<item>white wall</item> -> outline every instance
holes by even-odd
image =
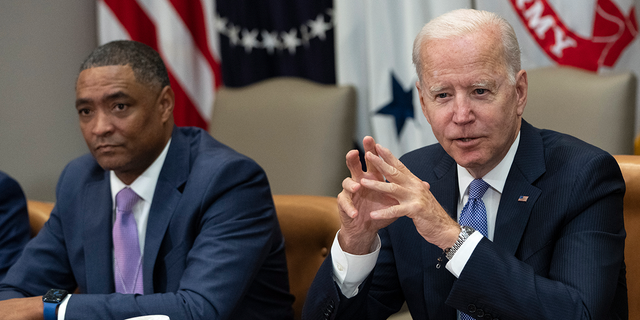
[[[82,61],[96,46],[96,27],[95,0],[57,0],[53,1],[21,0],[0,0],[0,169],[12,176],[21,184],[29,199],[55,201],[55,185],[64,165],[74,158],[88,151],[80,132],[74,105],[75,95],[74,88],[78,70]]]

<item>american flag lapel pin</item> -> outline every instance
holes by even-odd
[[[523,196],[521,195],[518,199],[519,202],[527,202],[527,201],[529,197],[530,196]]]

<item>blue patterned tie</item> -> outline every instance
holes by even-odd
[[[486,182],[481,179],[474,179],[469,186],[469,198],[461,212],[459,220],[460,225],[472,227],[477,231],[487,237],[487,215],[486,208],[482,199],[482,197],[488,188],[489,186]],[[460,312],[460,316],[461,320],[472,320],[473,318],[467,314]]]
[[[461,212],[459,220],[460,225],[473,227],[477,231],[478,231],[486,237],[488,237],[487,224],[487,215],[486,208],[482,199],[483,196],[489,186],[486,182],[481,179],[474,179],[469,186],[469,198]]]

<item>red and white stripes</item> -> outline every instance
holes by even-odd
[[[177,126],[198,126],[206,129],[211,116],[215,91],[222,83],[217,34],[214,27],[215,0],[196,0],[190,1],[174,0],[97,0],[97,5],[99,45],[115,40],[128,39],[143,42],[159,52],[167,67],[171,83],[176,96],[176,106],[173,113]]]

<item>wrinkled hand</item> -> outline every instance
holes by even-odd
[[[417,230],[425,240],[443,249],[451,247],[457,239],[460,229],[459,224],[450,217],[431,193],[429,184],[419,179],[412,173],[387,149],[379,145],[375,145],[375,152],[366,152],[365,157],[368,167],[385,176],[388,183],[378,179],[372,179],[368,176],[363,177],[360,181],[362,188],[368,191],[386,199],[394,199],[397,204],[389,206],[381,206],[370,212],[369,216],[374,221],[387,221],[396,219],[402,216],[406,216],[412,219]]]
[[[20,298],[0,301],[0,320],[44,320],[43,311],[43,307],[42,296],[36,296],[38,297]]]
[[[384,183],[384,177],[367,159],[367,172],[362,171],[358,150],[353,150],[346,154],[347,165],[351,173],[351,177],[345,179],[342,184],[343,190],[338,196],[338,200],[341,222],[341,228],[338,238],[342,250],[349,253],[362,255],[369,253],[378,231],[393,222],[397,218],[385,219],[371,219],[370,212],[384,209],[399,204],[396,200],[373,189],[362,188],[360,181],[364,179]],[[375,140],[371,137],[365,137],[362,142],[366,153],[377,155]]]

